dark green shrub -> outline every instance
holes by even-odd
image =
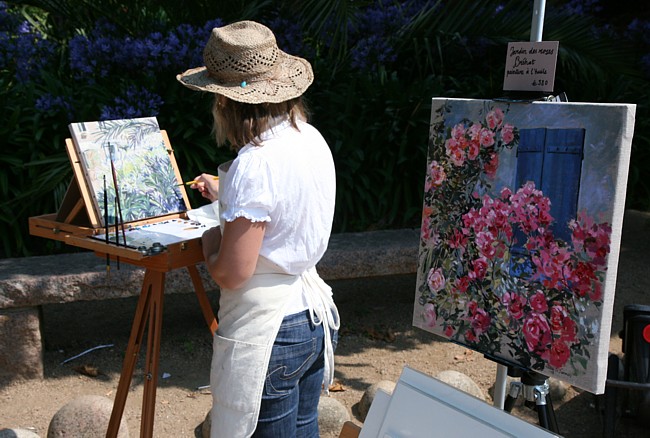
[[[0,133],[2,140],[0,185],[3,201],[0,209],[1,257],[72,250],[51,241],[28,236],[27,218],[56,211],[73,174],[64,147],[69,122],[155,115],[170,137],[183,178],[190,179],[232,157],[228,150],[216,147],[211,137],[210,96],[187,90],[175,81],[176,73],[201,64],[201,50],[213,26],[241,19],[261,20],[275,31],[281,48],[311,60],[317,78],[306,94],[313,113],[313,121],[329,142],[337,164],[338,188],[335,231],[358,231],[370,229],[419,226],[431,100],[432,96],[490,98],[501,96],[506,43],[530,39],[531,3],[518,1],[426,0],[372,0],[357,2],[322,0],[305,0],[300,2],[236,1],[229,2],[152,0],[106,1],[41,0],[37,1],[0,3]],[[634,35],[626,30],[627,22],[605,27],[602,10],[576,10],[581,3],[592,5],[599,2],[557,1],[547,6],[544,39],[561,41],[555,90],[566,92],[572,101],[627,102],[638,104],[627,200],[629,208],[649,209],[650,197],[647,75],[643,76],[640,61],[649,47],[642,24]],[[192,206],[198,206],[203,200],[192,197]]]

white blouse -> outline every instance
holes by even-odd
[[[298,121],[299,132],[285,120],[261,135],[262,147],[249,144],[241,149],[225,174],[219,178],[223,188],[223,197],[219,200],[220,220],[230,222],[239,217],[244,217],[254,222],[261,221],[267,222],[260,255],[277,265],[281,271],[293,275],[297,275],[316,265],[326,250],[331,231],[334,211],[336,185],[334,163],[330,149],[321,134],[312,126],[305,122]]]
[[[262,390],[274,340],[284,316],[307,309],[314,324],[323,325],[325,349],[323,388],[327,392],[334,375],[334,354],[330,331],[339,329],[339,315],[332,298],[331,288],[318,276],[315,267],[327,248],[333,219],[336,189],[334,163],[328,146],[318,131],[305,122],[298,123],[299,131],[285,121],[261,135],[262,146],[247,145],[240,150],[235,160],[219,167],[220,185],[219,214],[221,223],[241,217],[267,223],[255,275],[241,288],[234,293],[223,291],[220,297],[219,328],[214,338],[211,384],[215,407],[212,411],[212,436],[250,436],[257,422]],[[278,276],[276,272],[290,274]]]

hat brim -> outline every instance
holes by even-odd
[[[239,102],[255,104],[264,103],[280,103],[301,96],[313,81],[313,73],[310,63],[302,58],[290,55],[280,51],[280,56],[276,72],[272,78],[257,80],[253,79],[249,81],[237,83],[218,83],[208,72],[206,67],[201,67],[190,69],[176,77],[179,82],[188,88],[199,91],[204,91],[219,94]]]

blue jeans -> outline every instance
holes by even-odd
[[[261,404],[260,413],[254,438],[311,438],[319,436],[318,423],[318,407],[322,386],[324,366],[324,331],[322,325],[315,326],[310,320],[308,310],[284,318],[273,346]],[[332,345],[336,347],[337,333],[332,332]]]

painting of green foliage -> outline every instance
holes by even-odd
[[[166,147],[155,117],[131,119],[73,123],[69,125],[80,159],[87,185],[93,196],[93,201],[101,223],[107,225],[123,222],[130,222],[180,212],[187,210],[171,160],[171,156]]]

